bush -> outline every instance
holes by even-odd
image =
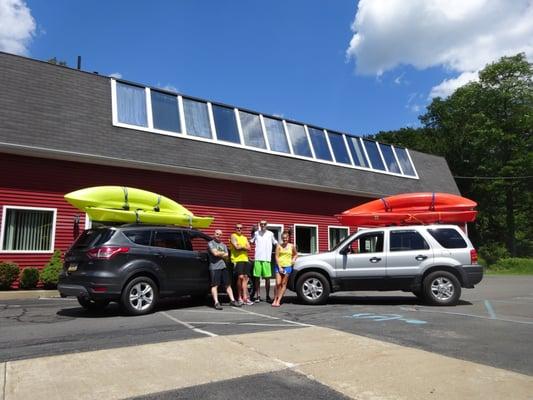
[[[502,274],[533,274],[533,258],[504,258],[489,267],[488,272],[492,272]]]
[[[495,264],[499,259],[509,258],[510,255],[508,251],[505,246],[500,243],[490,243],[479,248],[479,253],[481,258],[485,261],[488,266]]]
[[[19,276],[20,272],[19,266],[17,264],[10,262],[0,262],[0,290],[5,290],[9,289]]]
[[[37,285],[39,280],[39,273],[38,269],[34,268],[26,268],[22,270],[22,271],[20,279],[20,288],[23,289],[31,289],[36,288]]]
[[[55,250],[49,262],[46,264],[41,273],[40,278],[43,283],[45,289],[56,289],[59,278],[59,275],[62,269],[61,250]]]

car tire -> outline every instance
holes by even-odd
[[[89,311],[98,311],[102,310],[107,307],[110,302],[109,300],[94,300],[86,297],[80,296],[78,298],[77,296],[78,303],[85,309]]]
[[[425,296],[422,288],[412,291],[412,292],[419,300],[424,301],[425,301]]]
[[[296,285],[296,292],[299,300],[303,303],[309,305],[318,305],[325,304],[330,294],[330,287],[328,279],[321,273],[312,271],[305,273],[300,277],[298,279]]]
[[[137,277],[128,282],[124,288],[121,295],[121,305],[125,311],[127,313],[131,315],[143,315],[152,312],[158,301],[158,295],[159,297],[158,289],[153,280],[147,277],[141,276],[142,277]]]
[[[441,306],[452,306],[457,304],[461,294],[461,286],[459,280],[452,273],[445,271],[435,271],[426,276],[423,282],[423,290],[422,292],[427,302],[432,305]]]

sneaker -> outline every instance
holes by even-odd
[[[261,302],[261,298],[259,296],[254,299],[254,303],[258,303]]]
[[[219,304],[221,303],[215,303],[214,308],[217,310],[223,310],[223,307]]]
[[[248,299],[248,301],[247,299],[244,303],[244,305],[250,306],[255,304],[254,302]]]
[[[240,302],[236,301],[231,301],[230,304],[230,306],[236,307],[240,307],[243,305]]]

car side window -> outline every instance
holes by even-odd
[[[447,228],[438,228],[436,229],[428,229],[428,231],[438,242],[442,247],[449,249],[461,248],[465,248],[468,246],[466,242],[459,233],[455,229]]]
[[[390,234],[390,251],[393,252],[403,251],[418,250],[425,250],[429,249],[429,245],[421,235],[417,232],[413,230],[403,230],[401,231],[392,231]]]
[[[359,236],[348,245],[348,253],[354,254],[361,253],[376,253],[383,252],[383,232],[373,232],[375,233],[370,233]]]
[[[207,236],[198,233],[193,231],[192,231],[190,232],[189,233],[189,242],[192,250],[198,252],[208,252],[208,243],[211,239]]]
[[[189,250],[186,245],[181,231],[156,231],[153,242],[153,246],[157,247],[174,249],[181,250]]]
[[[149,246],[150,244],[151,231],[147,230],[143,230],[141,231],[125,231],[123,232],[126,237],[131,241],[135,243],[140,245]]]

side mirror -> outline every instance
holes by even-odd
[[[348,246],[344,248],[339,251],[340,254],[345,255],[349,254],[350,252],[350,247]]]

